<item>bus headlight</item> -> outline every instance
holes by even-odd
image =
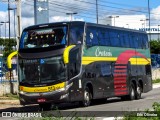
[[[24,91],[21,91],[18,93],[23,94],[24,94]]]
[[[66,98],[69,94],[67,93],[63,95],[61,95],[60,99],[62,99]]]
[[[66,84],[65,90],[68,90],[73,84],[73,82],[69,84],[68,83],[67,81]]]

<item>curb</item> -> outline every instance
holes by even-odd
[[[19,100],[0,100],[0,104],[15,105],[19,105],[20,104]]]
[[[159,88],[160,87],[160,83],[154,83],[153,86],[153,88]]]

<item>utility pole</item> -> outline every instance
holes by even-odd
[[[9,11],[10,7],[10,0],[8,0],[8,15],[9,27],[9,53],[11,51],[10,46],[10,9]]]
[[[96,0],[96,13],[97,23],[98,25],[98,1]]]
[[[9,11],[10,7],[10,0],[8,0],[8,14],[9,28],[9,45],[8,43],[9,48],[9,52],[11,52],[10,43],[10,9]],[[10,76],[9,84],[10,82],[10,93],[13,94],[13,85],[11,80],[12,76],[12,70],[10,68],[9,72]]]
[[[17,50],[19,46],[19,41],[21,34],[22,29],[21,22],[21,0],[16,0],[17,6]]]
[[[150,16],[150,1],[148,0],[148,8],[149,20],[149,37],[151,41],[150,29],[150,19],[151,21]]]

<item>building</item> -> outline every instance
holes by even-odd
[[[111,15],[113,16],[109,16],[105,17],[98,22],[101,24],[102,24],[114,26],[122,27],[126,28],[139,30],[144,31],[145,31],[149,34],[147,35],[151,35],[150,38],[151,36],[151,40],[160,40],[160,25],[154,26],[151,25],[150,28],[148,24],[149,24],[149,19],[147,19],[146,15]]]

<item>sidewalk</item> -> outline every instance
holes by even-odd
[[[19,105],[20,103],[18,99],[16,100],[6,100],[6,98],[2,96],[1,98],[0,96],[0,104],[6,104],[10,105],[8,104],[15,105]],[[160,83],[157,83],[153,84],[153,89],[159,88],[160,87]]]

